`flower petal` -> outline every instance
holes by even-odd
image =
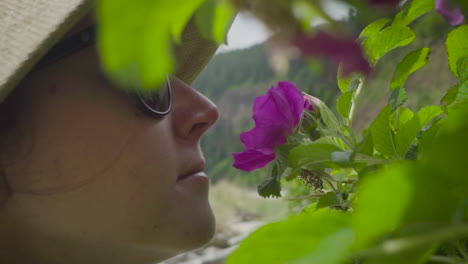
[[[325,57],[333,60],[337,63],[342,64],[344,75],[348,75],[354,72],[360,72],[367,76],[371,71],[371,67],[369,63],[364,57],[363,51],[361,45],[351,38],[347,38],[337,37],[321,31],[311,37],[309,36],[299,36],[293,44],[299,49],[304,56]]]
[[[441,15],[452,25],[455,26],[459,25],[463,23],[465,18],[460,7],[456,5],[456,3],[452,0],[453,1],[447,0],[436,0],[435,7],[435,8],[439,13]]]
[[[283,126],[277,126],[272,125],[268,126],[263,127],[257,126],[253,129],[249,131],[241,133],[240,138],[246,149],[268,149],[273,150],[277,146],[286,143],[286,135],[288,132],[288,128]]]
[[[234,158],[234,162],[233,166],[238,169],[245,171],[250,171],[261,168],[265,167],[269,163],[275,159],[275,153],[270,151],[266,151],[256,150],[251,149],[240,153],[232,153]]]

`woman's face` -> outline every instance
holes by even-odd
[[[181,179],[182,176],[203,170],[204,160],[200,147],[200,137],[217,120],[218,112],[213,103],[177,78],[172,78],[173,108],[169,114],[159,119],[146,115],[139,110],[125,93],[109,83],[101,72],[95,48],[89,47],[35,73],[25,84],[26,93],[17,134],[21,140],[6,171],[7,179],[14,192],[5,205],[14,250],[25,258],[33,258],[38,264],[41,258],[49,258],[46,263],[72,263],[76,262],[91,263],[97,260],[103,263],[151,263],[203,245],[213,237],[215,221],[208,201],[209,179],[200,174]]]

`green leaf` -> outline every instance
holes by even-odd
[[[380,19],[373,22],[364,28],[359,37],[367,37],[374,36],[386,25],[387,25],[390,20],[391,19],[385,18],[381,19]]]
[[[382,28],[389,23],[391,19],[385,18],[374,21],[365,28],[364,29],[359,36],[359,38],[361,41],[364,48],[368,53],[369,49],[369,48],[374,40],[375,36],[379,33]]]
[[[195,14],[196,21],[199,29],[204,37],[208,39],[214,40],[217,44],[221,44],[226,42],[227,32],[233,20],[234,12],[231,6],[227,1],[223,0],[206,0]]]
[[[419,133],[429,121],[436,117],[440,115],[444,112],[443,108],[439,106],[428,106],[423,108],[409,121],[402,125],[400,129],[397,133],[395,137],[396,146],[397,152],[400,157],[404,157],[409,148],[411,144],[416,138]]]
[[[225,0],[220,0],[217,5],[215,9],[213,32],[214,39],[217,44],[221,44],[226,43],[227,33],[233,21],[234,15],[235,17],[235,12],[229,2]]]
[[[338,85],[342,93],[351,92],[357,89],[360,83],[360,78],[358,74],[353,74],[349,76],[343,76],[342,71],[342,67],[340,63],[337,74],[337,79]]]
[[[214,39],[213,34],[213,27],[215,14],[216,0],[205,0],[195,14],[195,20],[198,28],[203,36],[207,39]]]
[[[406,91],[403,87],[400,87],[393,89],[390,95],[388,102],[391,106],[392,111],[393,110],[401,106],[407,101],[408,97]]]
[[[422,48],[412,52],[405,56],[405,58],[400,62],[395,71],[392,80],[390,89],[393,90],[400,87],[403,87],[409,75],[425,66],[427,63],[430,52],[430,48]]]
[[[345,92],[338,98],[337,107],[337,109],[341,116],[342,116],[347,119],[349,116],[350,109],[353,96],[353,92]]]
[[[289,162],[290,166],[294,169],[305,167],[310,170],[324,169],[333,163],[332,160],[332,153],[337,151],[341,151],[342,149],[335,145],[331,144],[321,144],[313,143],[311,144],[298,146],[291,150],[289,157]]]
[[[382,154],[392,157],[396,156],[396,148],[394,142],[393,133],[390,126],[390,116],[392,112],[391,105],[387,105],[381,112],[377,118],[373,122],[370,127],[370,129],[375,149]]]
[[[283,264],[303,256],[308,253],[318,250],[322,252],[330,246],[327,238],[331,236],[331,240],[336,237],[335,233],[348,225],[349,217],[345,213],[321,209],[310,213],[304,213],[292,217],[285,221],[265,225],[256,231],[243,241],[237,250],[231,254],[226,263],[228,264],[253,263]],[[321,241],[325,241],[326,245],[318,248]],[[344,237],[352,239],[349,234]],[[338,237],[342,237],[339,233]]]
[[[468,25],[462,25],[452,31],[448,36],[446,42],[446,46],[448,57],[449,67],[456,77],[459,77],[458,70],[458,63],[461,58],[468,56],[468,42],[466,41],[468,38]]]
[[[339,131],[341,126],[338,120],[335,115],[331,110],[325,103],[321,102],[319,107],[320,109],[320,115],[322,120],[327,128],[337,131]]]
[[[132,91],[138,90],[143,91],[149,91],[156,88],[164,81],[166,74],[172,70],[171,39],[177,39],[187,22],[203,0],[180,0],[176,1],[170,0],[153,1],[145,0],[136,0],[131,2],[123,0],[100,0],[97,6],[97,16],[100,27],[98,39],[98,45],[104,70],[114,82],[123,88]]]
[[[458,107],[462,104],[468,104],[468,56],[464,57],[459,59],[458,64],[458,71],[460,78],[460,84],[455,88],[452,87],[447,94],[442,100],[451,100],[450,105],[448,105],[448,108]],[[453,98],[449,96],[455,96]]]
[[[375,64],[380,58],[391,50],[401,46],[405,46],[411,43],[415,39],[415,35],[413,31],[408,27],[403,25],[398,24],[394,24],[379,32],[375,37],[368,47],[368,55]]]
[[[265,180],[258,186],[257,190],[260,196],[265,197],[263,198],[274,197],[281,197],[281,192],[280,194],[281,189],[281,185],[279,179],[277,179],[279,178],[274,176],[270,178]]]
[[[292,261],[287,262],[286,264],[297,264],[312,263],[333,264],[337,264],[341,263],[345,260],[349,253],[349,249],[351,245],[354,241],[354,231],[349,228],[344,228],[339,230],[335,233],[326,237],[322,240],[319,243],[314,251]]]
[[[447,106],[453,103],[458,94],[460,85],[458,84],[453,86],[447,91],[447,92],[440,102],[443,107]]]
[[[354,246],[356,249],[366,247],[376,239],[389,232],[396,231],[402,224],[405,212],[411,200],[413,189],[412,184],[406,176],[410,170],[407,166],[399,165],[394,166],[364,179],[360,186],[361,191],[358,196],[358,199],[355,205],[355,213],[352,219],[352,227],[356,234],[356,242]]]
[[[322,196],[321,196],[318,202],[316,207],[317,209],[327,207],[335,206],[339,206],[340,205],[340,201],[336,193],[334,192],[329,192]]]
[[[404,8],[397,16],[395,19],[394,23],[401,23],[405,25],[409,24],[419,17],[430,11],[434,9],[435,5],[435,1],[433,0],[413,0],[408,8]]]
[[[348,166],[352,166],[351,161],[352,163],[353,153],[354,152],[348,151],[336,151],[331,154],[332,161],[335,163],[341,164],[348,167]]]
[[[363,138],[357,145],[356,148],[356,152],[359,153],[372,157],[374,153],[374,146],[371,133],[369,132],[365,132]]]
[[[414,115],[412,111],[407,108],[401,107],[394,111],[390,118],[391,122],[392,125],[393,123],[392,130],[394,131],[398,131],[400,128],[402,126],[407,122],[412,119]]]

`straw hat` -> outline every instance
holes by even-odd
[[[0,0],[0,101],[1,103],[20,81],[47,52],[51,48],[58,42],[81,20],[92,11],[94,0]],[[175,47],[176,67],[175,75],[179,78],[188,83],[192,82],[208,62],[216,50],[217,46],[214,42],[203,38],[192,19],[186,27],[182,36],[182,44]]]

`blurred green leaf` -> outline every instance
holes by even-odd
[[[433,0],[414,0],[409,2],[411,4],[405,6],[401,12],[396,16],[394,23],[400,23],[406,25],[410,24],[412,22],[419,17],[432,10],[435,8],[435,1]]]
[[[468,38],[468,25],[462,25],[450,32],[447,38],[446,42],[446,46],[448,57],[449,67],[456,77],[459,77],[458,70],[458,63],[461,58],[468,56],[468,42],[466,41]]]
[[[348,228],[344,228],[339,230],[335,233],[326,237],[320,241],[316,248],[316,250],[301,257],[292,261],[288,261],[287,264],[297,264],[312,263],[331,264],[335,264],[344,263],[349,253],[349,249],[354,240],[354,233],[352,229]]]
[[[407,166],[403,164],[399,164],[379,172],[371,177],[366,177],[360,185],[361,192],[359,194],[359,198],[355,204],[355,213],[352,218],[352,227],[356,234],[356,242],[353,247],[356,249],[361,249],[366,247],[372,242],[383,235],[390,232],[395,231],[400,227],[412,196],[414,187],[407,177],[408,173],[411,169]]]
[[[319,201],[317,203],[316,209],[327,207],[334,206],[338,206],[340,205],[340,201],[335,192],[329,192],[320,197]]]
[[[331,157],[333,162],[347,166],[352,166],[351,161],[352,163],[353,153],[354,152],[348,151],[336,151],[331,154]]]
[[[345,92],[338,98],[337,107],[337,109],[341,116],[347,119],[349,116],[350,109],[353,96],[353,92]]]
[[[285,221],[265,225],[256,231],[243,241],[237,250],[231,254],[226,263],[228,264],[253,263],[283,264],[296,259],[316,250],[321,241],[325,240],[326,245],[318,249],[322,252],[327,249],[329,244],[327,238],[331,236],[331,240],[335,240],[333,235],[338,231],[348,225],[348,216],[344,213],[322,209],[309,213],[303,213],[297,216],[294,216]],[[349,235],[344,236],[351,239]]]
[[[453,86],[447,91],[447,92],[441,100],[440,104],[444,106],[444,107],[449,105],[452,104],[457,96],[459,89],[460,85],[458,84]]]
[[[338,85],[342,93],[351,92],[357,89],[360,83],[360,78],[358,74],[353,74],[349,76],[346,76],[346,77],[342,75],[342,68],[341,63],[338,69],[337,77]]]
[[[410,53],[406,55],[404,59],[400,62],[395,71],[391,82],[390,89],[393,90],[400,87],[403,87],[409,75],[425,66],[427,64],[430,52],[430,48],[421,48]]]
[[[445,97],[441,99],[451,103],[446,107],[451,108],[458,107],[463,104],[463,105],[468,103],[468,55],[459,59],[457,67],[460,80],[460,84],[456,86],[456,88],[452,87],[447,93]]]
[[[418,134],[424,127],[424,126],[434,118],[444,113],[443,107],[438,106],[428,106],[423,108],[409,121],[402,125],[395,137],[396,146],[397,152],[400,157],[404,157],[409,148],[411,144],[416,138]]]
[[[313,143],[311,144],[298,146],[291,150],[289,157],[289,162],[290,166],[294,169],[305,167],[310,170],[322,169],[326,167],[332,163],[332,153],[338,151],[343,150],[337,146],[333,144],[321,144]]]
[[[396,156],[396,146],[395,146],[393,133],[390,126],[390,116],[392,112],[391,105],[388,105],[384,108],[383,108],[379,115],[373,122],[370,127],[370,129],[375,149],[382,154],[392,157]]]
[[[370,58],[375,63],[384,55],[393,49],[401,46],[405,46],[411,43],[416,37],[413,31],[409,27],[402,25],[398,24],[394,24],[379,32],[375,37],[368,47],[367,51]]]
[[[208,39],[214,39],[213,35],[213,31],[215,12],[216,4],[216,0],[205,0],[195,14],[195,20],[198,28],[203,36]]]
[[[235,12],[229,2],[225,0],[218,0],[214,13],[213,33],[214,39],[216,43],[221,44],[226,43],[227,39],[227,33],[234,18]]]
[[[392,111],[393,110],[401,106],[407,101],[408,97],[406,91],[403,87],[400,87],[393,89],[390,95],[388,102],[391,106]]]
[[[102,63],[106,72],[114,82],[124,89],[131,90],[150,91],[163,82],[167,73],[172,71],[171,41],[178,38],[184,27],[194,12],[204,0],[163,0],[159,1],[137,0],[131,2],[122,0],[100,0],[97,6],[98,19],[100,26],[98,40]]]
[[[366,27],[361,33],[359,37],[359,38],[363,43],[364,47],[368,48],[370,43],[372,43],[373,40],[375,36],[379,33],[382,28],[388,24],[390,20],[386,18],[382,19],[380,19],[373,22]]]

